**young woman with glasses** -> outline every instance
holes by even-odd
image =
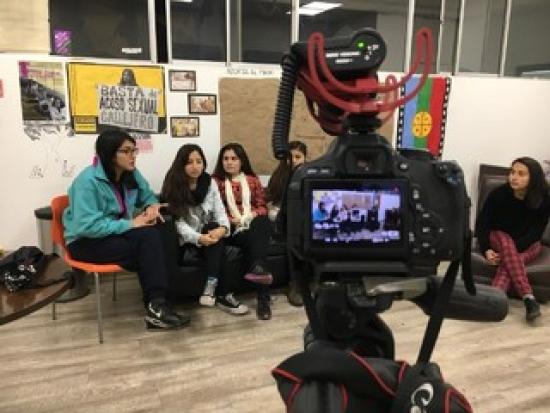
[[[166,298],[168,283],[167,271],[160,233],[155,225],[158,220],[162,220],[159,210],[163,205],[159,204],[147,182],[136,168],[136,156],[138,152],[135,140],[125,132],[120,130],[109,130],[100,134],[96,141],[96,156],[92,165],[87,167],[77,176],[68,190],[69,204],[63,215],[64,233],[68,250],[74,259],[97,263],[115,263],[128,270],[137,272],[143,292],[143,299],[146,310],[145,321],[148,328],[170,329],[184,327],[189,321],[189,317],[177,314],[167,305]]]

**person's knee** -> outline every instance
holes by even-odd
[[[250,230],[255,230],[264,232],[268,233],[270,229],[270,225],[268,217],[265,215],[262,215],[255,217],[251,222],[250,226]]]
[[[152,226],[148,226],[136,228],[131,230],[133,232],[132,236],[137,238],[140,242],[144,242],[148,244],[155,245],[157,244],[160,245],[162,244],[162,241],[159,229],[154,225]]]

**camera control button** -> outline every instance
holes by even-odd
[[[401,162],[398,164],[398,168],[402,171],[407,171],[409,168],[409,164],[406,162]]]
[[[412,190],[412,199],[415,200],[419,200],[420,198],[420,191],[416,188]]]
[[[418,247],[414,247],[413,249],[412,247],[412,253],[414,254],[418,254],[420,253],[420,249]]]
[[[424,209],[423,205],[422,204],[418,202],[419,203],[415,203],[415,209],[418,211],[423,211]]]
[[[329,167],[321,167],[319,170],[319,174],[322,175],[331,175],[332,173],[332,169]]]
[[[314,175],[318,174],[319,171],[318,168],[312,167],[308,168],[307,167],[306,174],[309,175]]]
[[[431,247],[433,245],[429,242],[422,242],[421,247],[422,245],[422,248],[426,249]]]

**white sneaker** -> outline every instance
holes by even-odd
[[[228,312],[234,315],[242,315],[248,313],[248,307],[240,302],[234,297],[232,293],[228,293],[227,295],[218,297],[215,304],[223,310]]]
[[[215,290],[218,283],[217,278],[209,277],[206,284],[202,295],[199,300],[199,303],[204,306],[213,307],[216,303]]]
[[[210,307],[214,307],[216,303],[216,298],[211,296],[206,295],[202,295],[199,300],[199,303],[203,306]]]

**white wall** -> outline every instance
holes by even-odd
[[[444,158],[458,160],[466,173],[469,190],[474,189],[478,166],[481,162],[507,165],[515,156],[528,155],[540,160],[550,157],[546,137],[547,102],[550,97],[550,82],[527,79],[509,79],[458,77],[453,79],[448,118]],[[0,98],[0,189],[2,196],[0,206],[0,245],[9,248],[37,243],[34,209],[48,204],[53,196],[65,192],[72,179],[60,176],[63,160],[75,165],[76,173],[91,162],[96,135],[80,135],[70,138],[51,136],[32,142],[23,131],[18,78],[18,60],[48,61],[64,61],[64,58],[31,55],[0,55],[0,77],[4,85],[4,98]],[[182,144],[192,141],[202,145],[212,169],[220,142],[219,116],[201,116],[201,137],[197,139],[174,139],[167,135],[153,135],[153,152],[139,155],[138,166],[155,190],[159,191],[165,173],[177,150]],[[218,79],[229,71],[223,66],[210,64],[206,65],[177,64],[167,65],[166,69],[177,67],[197,71],[198,92],[218,94]],[[171,93],[167,91],[167,108],[169,117],[188,114],[186,93]],[[48,165],[43,179],[31,179],[30,175],[33,165]],[[274,70],[273,76],[278,76],[278,71]]]
[[[444,158],[457,160],[466,174],[468,188],[474,202],[476,197],[477,171],[480,163],[489,163],[507,166],[514,158],[521,156],[530,156],[540,161],[550,158],[549,136],[547,132],[548,126],[548,102],[550,98],[550,81],[513,78],[468,77],[453,77],[449,105],[444,152]]]

